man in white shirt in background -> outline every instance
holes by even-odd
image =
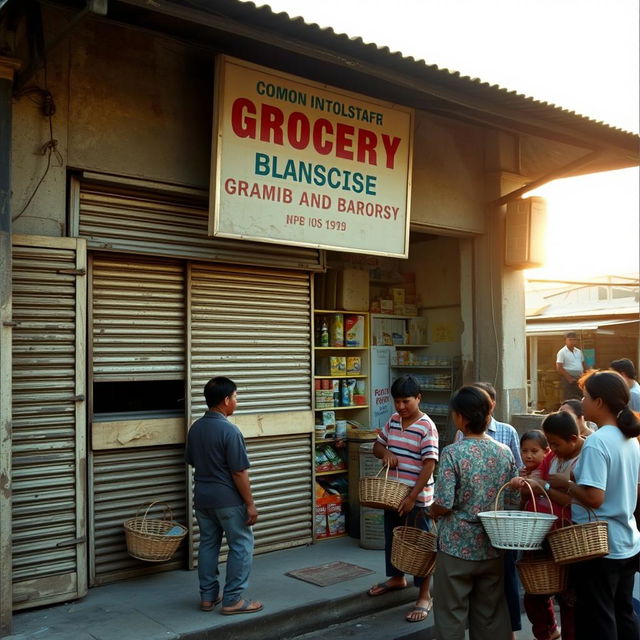
[[[584,358],[582,351],[577,347],[578,341],[577,334],[572,331],[565,334],[565,346],[558,351],[556,358],[556,368],[560,376],[560,380],[563,394],[563,400],[571,398],[576,398],[581,399],[583,394],[577,383],[579,379],[585,371]]]

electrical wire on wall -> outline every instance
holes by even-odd
[[[48,89],[47,72],[47,62],[44,58],[44,88],[33,86],[27,87],[17,92],[14,97],[19,100],[22,97],[27,97],[33,102],[38,105],[43,115],[48,118],[49,130],[49,139],[40,147],[40,154],[46,157],[46,165],[43,173],[32,192],[28,197],[19,212],[12,217],[12,222],[16,221],[28,208],[35,197],[40,187],[48,174],[54,158],[58,167],[62,167],[64,163],[63,158],[57,147],[59,142],[54,138],[53,123],[53,116],[56,110],[55,102],[51,93]]]

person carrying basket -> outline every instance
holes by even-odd
[[[504,573],[502,552],[493,547],[478,515],[493,508],[500,489],[518,473],[514,458],[509,448],[488,436],[486,432],[491,414],[492,402],[486,391],[474,386],[465,386],[457,391],[450,402],[454,422],[464,435],[464,439],[443,448],[430,514],[438,521],[438,556],[434,579],[434,608],[436,637],[449,640],[464,640],[467,620],[470,640],[509,640],[512,634],[508,609],[504,596]]]
[[[575,627],[578,640],[638,640],[640,636],[638,621],[633,609],[632,596],[635,574],[638,570],[640,558],[640,535],[633,515],[638,498],[638,486],[640,463],[640,416],[629,408],[629,389],[622,377],[614,371],[600,371],[588,375],[580,381],[584,392],[583,406],[586,419],[596,423],[599,429],[584,442],[580,458],[573,472],[574,480],[551,478],[554,488],[564,490],[571,498],[594,511],[597,519],[607,521],[609,555],[576,563],[570,566],[576,594]],[[572,508],[572,520],[579,524],[587,523],[590,515],[581,505],[574,504]]]
[[[404,574],[391,563],[393,528],[404,525],[405,521],[429,531],[429,519],[425,511],[433,499],[433,472],[438,456],[438,434],[435,424],[420,408],[420,388],[414,376],[402,376],[393,382],[391,389],[396,411],[383,428],[374,444],[373,453],[392,469],[397,469],[399,481],[411,487],[410,493],[402,502],[397,511],[384,509],[385,559],[387,580],[371,587],[367,593],[371,596],[380,596],[392,590],[407,588],[407,583]],[[415,605],[406,617],[407,622],[419,622],[426,619],[432,607],[432,600],[429,592],[430,578],[414,577],[414,583],[419,589],[419,595]]]

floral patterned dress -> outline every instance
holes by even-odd
[[[466,438],[442,449],[433,502],[452,511],[438,520],[438,544],[439,550],[452,556],[466,560],[484,560],[499,557],[502,553],[492,546],[478,516],[480,512],[494,510],[494,502],[499,489],[518,473],[514,458],[509,448],[488,437],[484,439]],[[505,493],[512,494],[508,488],[501,494],[501,503]]]

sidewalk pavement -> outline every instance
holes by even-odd
[[[366,591],[372,584],[385,580],[383,551],[361,549],[355,539],[345,537],[314,544],[255,556],[247,597],[264,603],[264,610],[253,614],[222,616],[219,604],[213,612],[200,612],[197,571],[171,571],[94,588],[82,600],[14,613],[13,632],[6,640],[191,640],[278,640],[385,609],[414,601],[418,591],[414,587],[373,598],[366,595]],[[374,571],[376,573],[322,588],[285,575],[287,571],[319,565],[336,561],[348,562]],[[427,623],[407,624],[407,633],[432,624],[431,615]]]

